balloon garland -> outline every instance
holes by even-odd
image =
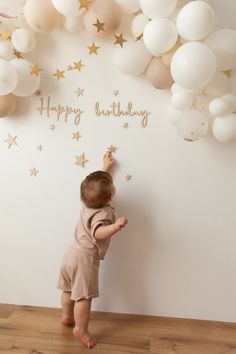
[[[157,89],[171,89],[171,95],[169,111],[170,120],[176,127],[179,136],[188,141],[195,141],[205,136],[209,128],[209,122],[213,117],[212,130],[213,137],[221,142],[228,142],[236,139],[236,31],[229,29],[221,29],[215,30],[216,15],[213,9],[206,1],[200,0],[191,1],[185,0],[39,0],[26,0],[24,7],[24,18],[29,28],[17,28],[11,33],[5,28],[0,33],[0,117],[5,117],[12,114],[16,106],[16,96],[23,97],[28,97],[37,92],[40,84],[40,68],[22,57],[22,53],[28,53],[35,49],[36,43],[34,32],[49,33],[62,24],[65,30],[72,33],[79,31],[83,28],[92,35],[101,39],[113,37],[117,45],[114,49],[113,55],[114,65],[123,73],[127,75],[139,75],[145,73],[148,81]],[[130,25],[131,32],[134,38],[127,40],[121,32],[122,17],[124,13],[131,14],[132,18]]]

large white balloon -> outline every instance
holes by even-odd
[[[180,137],[187,141],[195,141],[205,136],[208,128],[208,118],[207,114],[198,110],[194,109],[188,109],[190,110],[185,110],[179,117],[176,124],[177,131]]]
[[[188,40],[200,40],[206,37],[214,28],[216,15],[215,15],[214,11],[210,5],[204,1],[196,0],[197,1],[192,1],[185,5],[180,11],[177,17],[176,25],[179,33],[182,37]]]
[[[212,127],[213,136],[219,141],[223,143],[229,142],[236,139],[236,114],[230,114],[222,118],[221,117],[217,117],[214,121]]]
[[[114,50],[113,55],[114,63],[117,68],[123,73],[129,75],[139,75],[145,71],[152,58],[151,54],[149,52],[146,48],[142,40],[135,42],[127,42],[123,48],[117,46]]]
[[[228,76],[224,73],[220,72],[216,72],[213,78],[205,89],[205,92],[208,98],[211,99],[222,96],[223,95],[230,92],[230,80]]]
[[[187,89],[198,90],[206,86],[214,76],[216,68],[216,60],[215,56],[213,52],[208,46],[203,43],[199,42],[189,42],[178,48],[173,57],[171,63],[171,72],[174,80],[181,86]]]
[[[123,10],[125,12],[130,14],[133,13],[137,12],[140,8],[140,4],[139,0],[115,0],[120,6]]]
[[[154,56],[158,56],[170,50],[176,43],[178,38],[178,34],[175,26],[173,22],[167,19],[161,18],[157,18],[147,23],[144,30],[143,35],[143,39],[146,46],[149,50]]]
[[[15,49],[20,52],[25,53],[31,52],[35,47],[36,46],[36,42],[35,37],[33,32],[27,29],[23,28],[17,28],[12,34],[12,43]]]
[[[84,8],[80,9],[80,4],[78,0],[52,0],[52,2],[54,6],[58,12],[65,16],[76,16],[84,12],[85,10]]]
[[[216,31],[209,35],[205,41],[206,44],[211,47],[214,53],[215,53],[217,64],[217,70],[221,71],[225,71],[233,69],[236,65],[236,31],[229,29],[222,29]]]
[[[169,16],[173,13],[175,9],[177,4],[177,0],[140,0],[140,6],[144,14],[151,19],[158,18],[156,17],[164,18]]]
[[[1,58],[8,61],[9,60],[13,59],[14,55],[13,54],[13,49],[11,43],[8,41],[0,40],[0,58]]]
[[[40,84],[40,73],[38,77],[37,75],[31,73],[34,64],[26,60],[22,59],[18,60],[19,59],[12,59],[10,63],[15,70],[16,70],[18,78],[16,87],[13,91],[13,92],[16,96],[25,97],[32,96],[38,88]]]
[[[4,96],[7,95],[12,92],[15,88],[17,83],[17,74],[15,69],[10,64],[10,63],[3,59],[0,59],[0,96]]]
[[[67,17],[63,17],[62,23],[65,30],[71,33],[77,32],[83,29],[83,16],[65,16]]]
[[[228,113],[231,113],[231,109],[232,109],[231,105],[228,101],[223,99],[224,98],[214,98],[209,104],[209,112],[210,112],[212,116],[217,117],[222,116]]]
[[[193,94],[187,91],[181,91],[174,93],[171,98],[171,105],[177,110],[181,111],[190,108],[193,102]]]
[[[134,36],[135,37],[136,37],[140,36],[143,32],[146,25],[149,21],[149,19],[143,14],[138,14],[138,15],[134,17],[131,23],[131,31]]]

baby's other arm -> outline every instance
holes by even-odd
[[[112,224],[105,226],[101,226],[96,229],[94,236],[97,240],[103,240],[107,238],[112,236],[123,228],[124,228],[128,221],[127,222],[127,218],[123,217],[119,217],[114,224]]]

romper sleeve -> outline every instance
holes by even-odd
[[[111,213],[108,209],[102,209],[95,213],[90,222],[90,229],[92,237],[94,237],[95,232],[99,226],[104,226],[109,225],[113,223],[113,221]]]

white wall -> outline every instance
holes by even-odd
[[[58,31],[48,36],[37,35],[38,49],[29,58],[44,69],[42,87],[44,97],[50,95],[53,103],[84,107],[85,113],[78,128],[70,118],[68,123],[51,118],[41,117],[36,109],[40,103],[37,97],[18,101],[18,109],[14,119],[0,119],[0,241],[0,302],[7,303],[49,306],[59,306],[59,292],[55,287],[58,271],[63,253],[72,240],[74,228],[80,211],[79,190],[80,181],[91,171],[100,168],[102,155],[106,148],[112,144],[118,147],[116,155],[118,166],[115,173],[117,196],[114,202],[118,215],[125,215],[130,220],[127,229],[113,239],[109,252],[101,267],[100,297],[94,301],[94,309],[109,311],[229,321],[236,322],[236,291],[235,272],[236,224],[235,211],[236,189],[235,143],[221,145],[210,136],[196,143],[188,143],[179,139],[174,128],[168,121],[166,112],[169,102],[169,93],[153,89],[144,78],[126,77],[116,71],[111,60],[111,46],[107,43],[96,41],[101,47],[99,56],[88,56],[87,46],[93,41],[86,35],[79,37]],[[96,118],[94,112],[94,102],[99,101],[107,108],[115,99],[125,105],[131,100],[138,109],[148,109],[152,113],[147,129],[141,127],[139,118],[130,118],[130,127],[126,130],[122,128],[123,119]],[[211,0],[224,26],[235,24],[236,2],[232,0]],[[65,80],[57,82],[51,77],[56,68],[63,68],[79,58],[86,64],[86,68],[79,74],[67,72]],[[84,152],[89,161],[84,170],[74,165],[74,156]],[[9,133],[17,136],[17,145],[8,149],[4,141]],[[78,86],[86,89],[84,97],[76,98],[74,92]],[[29,177],[29,169],[35,166],[39,171],[38,177]],[[77,142],[70,138],[78,129],[83,137]],[[127,183],[124,178],[128,172],[133,175],[133,181]],[[114,89],[120,89],[120,94],[116,99],[112,94]],[[57,125],[54,132],[48,128],[53,122]],[[45,147],[40,153],[36,148],[40,143]]]

